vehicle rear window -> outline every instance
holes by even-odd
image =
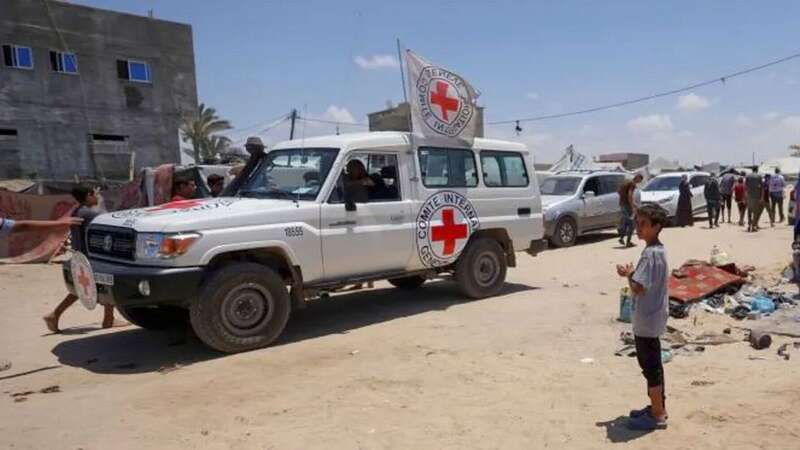
[[[436,188],[445,187],[477,187],[478,179],[474,154],[471,150],[424,147],[419,149],[418,154],[422,179],[424,186]]]
[[[488,187],[527,187],[529,184],[529,180],[523,157],[520,153],[513,152],[493,151],[482,151],[480,155],[484,179],[484,184]]]

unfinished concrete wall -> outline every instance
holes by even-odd
[[[181,24],[54,1],[50,1],[49,13],[45,2],[38,0],[0,0],[0,44],[13,44],[33,48],[34,68],[30,70],[8,67],[0,61],[0,130],[11,129],[18,132],[15,144],[19,166],[10,171],[53,178],[70,178],[75,174],[82,176],[102,176],[119,168],[103,167],[111,158],[93,155],[93,135],[124,136],[130,151],[135,152],[136,167],[179,161],[178,129],[182,115],[196,111],[197,101],[192,32],[190,25]],[[151,83],[145,83],[119,79],[116,60],[134,60],[147,62],[151,73]],[[76,53],[78,74],[61,73],[51,70],[50,50]],[[4,156],[4,146],[0,144],[0,161],[12,160],[11,155]]]

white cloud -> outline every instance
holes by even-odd
[[[705,109],[711,106],[711,102],[707,98],[697,95],[693,93],[690,93],[685,95],[679,96],[678,101],[676,108],[683,111],[697,111]]]
[[[755,124],[753,120],[749,117],[743,114],[739,114],[736,118],[734,124],[735,122],[735,125],[741,128],[751,128],[755,126]]]
[[[526,94],[526,97],[530,100],[538,100],[540,97],[539,93],[535,92],[530,92]]]
[[[354,116],[345,108],[334,105],[330,105],[325,112],[321,117],[323,120],[327,120],[332,121],[343,123],[352,123],[356,122]]]
[[[641,116],[628,121],[626,125],[629,130],[638,133],[649,133],[668,132],[673,130],[673,125],[669,115],[665,115],[653,114],[655,115]]]
[[[787,116],[781,120],[781,126],[792,131],[800,132],[800,116]]]
[[[399,62],[394,56],[385,54],[378,54],[365,57],[363,56],[356,56],[353,61],[361,68],[366,70],[395,69],[399,68]]]
[[[766,113],[762,116],[764,121],[771,121],[775,120],[780,117],[780,113],[772,111]]]

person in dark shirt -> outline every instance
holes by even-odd
[[[77,219],[78,224],[71,227],[71,241],[73,251],[87,254],[87,247],[85,238],[88,225],[102,212],[95,209],[99,202],[97,194],[94,188],[80,183],[72,189],[72,195],[79,204],[78,208],[73,212],[72,217]],[[43,317],[47,328],[54,333],[60,333],[58,324],[62,314],[79,299],[70,292],[57,306],[53,311]],[[113,305],[104,305],[104,315],[102,323],[102,328],[109,328],[113,326],[124,326],[128,323],[114,321]]]
[[[709,180],[704,187],[704,194],[706,201],[709,224],[709,228],[719,227],[720,206],[721,196],[720,187],[716,177],[712,174]]]
[[[207,183],[212,197],[219,197],[223,190],[224,190],[225,178],[220,175],[216,174],[212,174],[207,177]]]

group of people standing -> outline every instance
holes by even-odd
[[[760,175],[756,167],[750,174],[727,172],[720,177],[712,176],[704,187],[704,194],[710,228],[718,227],[721,217],[724,224],[727,212],[727,223],[732,223],[733,203],[736,203],[739,215],[738,226],[744,226],[746,217],[748,232],[754,232],[759,230],[759,222],[765,209],[768,214],[771,227],[777,222],[785,221],[784,208],[784,193],[786,182],[780,170],[776,168],[774,174]],[[688,181],[688,177],[684,176],[680,184],[677,214],[677,221],[679,226],[693,226],[691,199],[693,195]]]

